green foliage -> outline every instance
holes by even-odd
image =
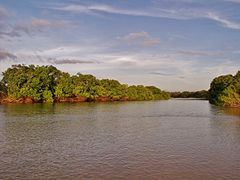
[[[162,91],[158,88],[154,86],[147,86],[146,88],[150,90],[152,93],[155,101],[156,100],[165,100],[170,99],[170,94],[164,91]]]
[[[187,91],[179,92],[172,92],[170,93],[171,97],[176,98],[195,98],[208,99],[209,93],[209,92],[205,90],[200,90],[202,91],[197,91],[191,92]]]
[[[46,90],[44,91],[43,92],[43,98],[44,102],[53,103],[53,101],[54,101],[52,92],[50,90]]]
[[[214,79],[211,83],[209,91],[209,99],[210,103],[217,105],[224,106],[239,106],[240,104],[240,73],[238,70],[238,73],[234,76],[230,75],[220,76]]]
[[[75,96],[82,96],[88,98],[89,100],[93,100],[98,97],[106,95],[105,90],[100,84],[100,81],[95,77],[92,75],[85,75],[78,73],[77,75],[72,77],[73,85],[74,85],[74,89],[73,91]]]
[[[154,98],[153,93],[147,88],[141,85],[137,85],[139,86],[130,86],[127,90],[127,95],[129,98],[129,100],[141,100],[139,101],[146,100],[153,100]]]
[[[73,90],[73,94],[77,97],[84,96],[82,97],[90,98],[90,91],[89,93],[88,88],[83,84],[85,83],[79,83],[78,86],[77,84]]]
[[[6,94],[7,92],[7,88],[1,81],[0,83],[0,94]]]
[[[1,81],[0,84],[0,100],[4,97],[6,96],[7,92],[7,88]]]
[[[75,94],[73,92],[75,87],[74,87],[72,78],[71,77],[68,73],[64,73],[62,72],[58,78],[56,82],[55,91],[55,93],[54,93],[56,97],[71,97]]]
[[[102,79],[104,80],[100,80],[100,83],[102,87],[106,90],[106,94],[104,94],[111,98],[115,100],[120,100],[122,98],[127,96],[127,85],[123,84],[121,84],[117,81],[116,80]]]
[[[93,101],[103,97],[113,101],[126,99],[133,100],[152,100],[167,99],[169,98],[169,94],[153,86],[145,87],[140,85],[136,86],[132,86],[128,87],[128,85],[119,83],[118,81],[114,80],[105,79],[99,80],[92,75],[84,75],[79,73],[76,75],[71,76],[70,74],[61,71],[52,66],[17,65],[13,65],[12,67],[7,69],[3,74],[3,78],[0,85],[0,93],[5,92],[11,98],[15,100],[22,98],[29,98],[36,102],[47,102],[51,103],[57,100],[67,98],[72,98],[83,97],[89,100]]]
[[[55,82],[61,72],[54,67],[52,66],[36,66],[32,65],[28,66],[22,65],[13,65],[12,68],[7,69],[3,74],[3,77],[2,82],[7,88],[7,90],[8,96],[14,99],[22,98],[26,98],[27,97],[32,99],[37,102],[44,101],[48,101],[48,102],[52,101],[53,97],[49,98],[51,91],[51,94],[54,94],[56,82]],[[46,92],[48,92],[48,95],[46,95]]]

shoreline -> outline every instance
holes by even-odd
[[[177,98],[161,99],[143,100],[131,100],[127,97],[123,97],[118,99],[116,98],[102,97],[98,97],[94,99],[83,97],[71,97],[59,98],[55,98],[53,102],[49,103],[50,102],[39,101],[35,101],[31,98],[26,98],[12,99],[8,97],[0,97],[0,105],[15,104],[49,104],[68,103],[77,103],[94,102],[98,103],[103,102],[124,102],[143,101],[154,101],[173,100],[207,100],[209,99],[199,98]],[[229,108],[240,109],[240,103],[239,105],[227,106],[219,106],[212,104],[213,105],[217,107],[224,108]]]
[[[93,99],[82,97],[70,97],[66,98],[55,98],[53,102],[50,103],[73,103],[90,102],[107,102],[116,101],[109,98],[104,97],[100,97],[95,99]],[[26,98],[13,99],[8,97],[5,97],[0,99],[0,104],[29,104],[44,103],[48,103],[50,102],[40,101],[36,101],[33,99],[28,97]],[[125,101],[123,100],[117,100],[120,101]]]
[[[76,103],[93,102],[122,102],[139,101],[149,101],[166,100],[170,100],[168,99],[161,99],[143,100],[130,100],[129,97],[116,98],[102,97],[93,98],[79,97],[69,97],[65,98],[55,98],[53,102],[51,102],[52,104],[57,103]],[[43,104],[48,103],[50,102],[40,101],[35,101],[31,98],[26,98],[12,99],[8,97],[4,97],[6,98],[0,98],[0,104]]]

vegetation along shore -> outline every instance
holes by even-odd
[[[132,101],[155,100],[165,100],[170,98],[170,94],[156,87],[139,85],[135,86],[129,86],[126,84],[120,84],[117,80],[103,79],[100,80],[92,75],[86,75],[78,73],[77,75],[69,75],[71,74],[58,70],[55,66],[14,65],[3,73],[3,77],[0,84],[0,95],[1,103],[34,103],[47,102],[51,103],[56,102],[74,102],[97,101]]]
[[[240,107],[240,71],[239,71],[235,74],[237,75],[223,75],[215,78],[211,83],[209,91],[209,102],[215,105],[227,107]]]

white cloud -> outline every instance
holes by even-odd
[[[41,32],[48,29],[62,27],[66,25],[66,22],[62,20],[58,20],[42,19],[34,18],[32,19],[27,21],[23,21],[16,23],[14,23],[10,24],[8,19],[6,19],[1,23],[5,26],[1,27],[0,25],[0,38],[6,38],[20,37],[24,35],[30,35],[28,36],[34,35],[39,32]]]
[[[55,20],[43,19],[39,19],[35,18],[33,19],[32,19],[30,23],[32,25],[30,26],[37,27],[61,27],[65,25],[65,22],[61,20]]]
[[[136,9],[119,8],[103,4],[104,5],[76,5],[72,4],[64,7],[54,7],[53,9],[65,11],[78,13],[95,14],[99,12],[115,14],[127,15],[134,16],[144,16],[146,17],[165,18],[183,20],[195,19],[204,18],[212,20],[221,23],[224,27],[232,29],[240,29],[240,23],[234,21],[226,18],[225,19],[224,15],[217,15],[221,13],[218,13],[214,10],[210,8],[176,8],[178,7],[171,8],[167,8],[155,7],[149,8],[147,7],[142,9],[134,10]],[[231,0],[237,2],[239,2],[236,0]]]
[[[211,74],[212,77],[214,77],[225,74],[235,74],[239,69],[239,67],[235,64],[237,63],[235,63],[230,60],[225,60],[225,62],[223,62],[210,66],[206,67],[203,69],[204,73]]]
[[[146,39],[143,43],[143,44],[148,46],[152,46],[156,45],[160,43],[160,40],[156,38],[148,38],[150,39]]]
[[[141,32],[133,32],[126,35],[122,37],[117,38],[125,41],[126,41],[130,43],[141,45],[148,46],[152,46],[156,45],[160,43],[160,40],[158,38],[152,37],[149,33],[144,31],[139,31]]]
[[[71,4],[73,5],[68,5],[64,7],[60,7],[54,8],[52,9],[67,11],[78,13],[82,13],[93,14],[98,11],[101,12],[117,14],[129,15],[138,16],[153,16],[154,18],[154,15],[150,13],[150,14],[146,12],[142,11],[131,10],[115,8],[111,6],[107,5],[91,5],[87,6],[81,5],[77,5]]]
[[[36,52],[42,55],[42,56],[51,57],[70,58],[68,57],[74,58],[83,57],[87,55],[95,54],[103,51],[109,47],[104,45],[105,44],[97,45],[88,44],[84,44],[82,45],[62,46],[46,49],[40,50]],[[27,54],[32,53],[27,50],[21,50],[17,52],[20,53]]]
[[[190,56],[207,56],[216,57],[220,57],[224,55],[226,53],[222,51],[204,51],[188,50],[181,50],[176,52],[177,55]]]
[[[13,54],[4,49],[1,49],[0,47],[0,61],[8,59],[16,59],[17,57]]]
[[[240,23],[239,23],[225,19],[226,18],[222,18],[216,14],[211,12],[209,12],[208,14],[207,12],[206,18],[216,21],[220,23],[225,27],[232,29],[235,29],[240,30]]]
[[[149,34],[147,32],[143,31],[139,32],[133,32],[126,35],[122,37],[122,39],[127,40],[135,40],[141,38],[139,39],[144,38],[148,38],[149,36]]]

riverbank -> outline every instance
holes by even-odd
[[[64,97],[62,98],[55,98],[53,102],[51,103],[74,103],[91,102],[107,102],[124,101],[140,101],[138,100],[130,100],[129,97],[114,98],[108,97],[98,97],[94,98],[78,97]],[[0,100],[0,104],[26,104],[43,103],[47,103],[44,101],[36,101],[32,98],[30,97],[15,99],[8,97],[1,97]],[[147,101],[146,99],[145,101]]]

